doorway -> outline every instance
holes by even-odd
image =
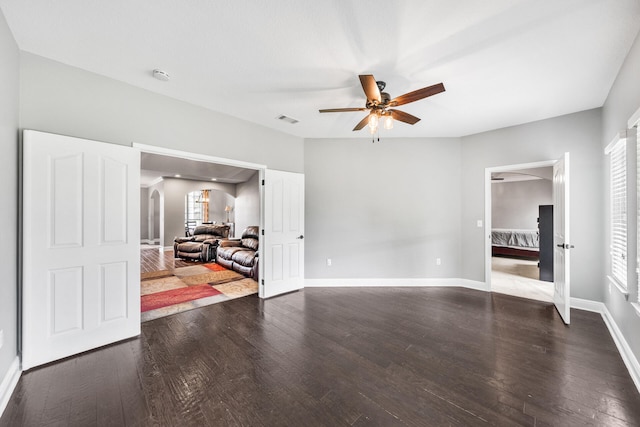
[[[490,291],[552,303],[554,294],[553,271],[553,167],[555,161],[543,162],[497,167],[487,169],[486,214],[487,237],[486,264],[486,281]]]
[[[257,252],[258,231],[248,234],[246,239],[256,242],[254,250],[243,246],[245,241],[233,238],[243,236],[243,230],[257,230],[260,224],[261,206],[259,168],[224,160],[221,164],[218,159],[204,158],[186,153],[156,153],[141,149],[140,161],[141,211],[148,211],[149,223],[142,224],[140,238],[144,241],[143,231],[157,228],[159,246],[150,247],[141,244],[141,280],[140,285],[141,321],[145,322],[169,315],[258,293]],[[225,239],[232,239],[221,243],[229,247],[224,253],[242,251],[244,264],[221,258],[219,243]],[[142,222],[147,218],[141,215]],[[234,235],[237,226],[238,234]]]

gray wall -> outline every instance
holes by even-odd
[[[162,201],[161,203],[162,197],[159,191],[154,191],[156,192],[151,192],[150,199],[149,211],[150,213],[152,208],[153,215],[149,230],[149,234],[154,243],[156,242],[159,244],[161,241],[161,220],[162,216],[161,211]]]
[[[149,237],[149,213],[150,201],[149,199],[150,195],[147,187],[140,187],[140,235],[141,233],[140,239],[146,241]]]
[[[603,128],[599,155],[605,159],[605,165],[608,159],[603,153],[603,149],[613,138],[616,133],[626,129],[628,120],[640,107],[640,36],[638,36],[627,57],[620,71],[605,103],[603,109]],[[630,294],[628,303],[623,296],[614,286],[610,292],[605,275],[600,276],[600,286],[604,291],[604,301],[636,357],[640,360],[640,319],[630,303],[638,300],[637,276],[635,272],[636,262],[628,262],[628,283]],[[635,170],[636,166],[635,157],[635,142],[633,138],[629,143],[629,184],[628,203],[629,221],[628,236],[628,260],[635,260],[637,252],[635,207],[637,206],[636,199]],[[607,267],[605,274],[609,272],[609,257],[607,249],[609,238],[609,226],[603,230],[606,237],[601,256]],[[608,200],[608,190],[602,204],[607,208],[607,224],[609,224],[608,205],[604,200]],[[607,172],[603,178],[607,190],[609,181]]]
[[[4,206],[0,211],[0,222],[3,226],[3,244],[0,248],[0,271],[4,272],[0,285],[0,329],[4,334],[4,344],[0,351],[0,383],[18,354],[18,298],[17,289],[18,207],[18,130],[19,118],[18,114],[19,104],[19,51],[3,15],[0,10],[0,142],[2,149],[0,160],[0,202]]]
[[[473,280],[484,281],[486,233],[484,229],[476,227],[476,220],[484,219],[485,199],[485,168],[559,159],[565,152],[570,152],[570,165],[571,243],[575,245],[571,261],[571,296],[602,302],[603,293],[600,279],[603,273],[602,248],[605,243],[602,235],[603,213],[603,158],[600,140],[601,130],[601,109],[596,109],[465,137],[462,141],[462,232],[464,243],[462,247],[462,277]]]
[[[220,223],[221,222],[226,222],[227,216],[225,209],[226,206],[231,206],[233,210],[235,203],[235,198],[232,196],[236,194],[236,185],[233,185],[233,191],[231,195],[223,191],[212,189],[209,187],[202,188],[211,190],[209,197],[209,221]],[[234,211],[229,212],[229,222],[234,222]]]
[[[396,139],[383,137],[380,142],[372,143],[369,138],[347,139],[309,139],[305,141],[305,272],[306,278],[415,278],[460,277],[460,155],[461,146],[459,138],[412,138]],[[332,267],[327,266],[326,258],[332,258]],[[436,266],[437,257],[442,258],[442,265]]]
[[[245,228],[252,225],[260,226],[260,195],[259,174],[257,171],[247,182],[236,185],[236,204],[235,211],[236,233],[235,237],[240,237]]]
[[[539,210],[539,205],[548,205],[553,204],[552,189],[552,184],[550,180],[544,179],[539,179],[535,180],[506,182],[492,182],[491,188],[492,208],[492,215],[491,222],[492,228],[521,229],[537,229],[538,225],[537,221]]]
[[[142,89],[108,78],[22,51],[20,63],[20,127],[125,145],[129,145],[133,142],[267,165],[269,168],[302,173],[304,164],[302,139]]]

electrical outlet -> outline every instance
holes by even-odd
[[[332,265],[332,261],[331,258],[327,258],[327,261],[326,259],[327,266],[331,266]]]
[[[436,265],[441,265],[441,258],[436,258]]]
[[[483,224],[483,221],[481,220],[477,220],[477,226],[478,228],[482,228]]]

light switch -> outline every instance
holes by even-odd
[[[483,224],[483,221],[481,220],[477,220],[477,226],[478,228],[482,228]]]

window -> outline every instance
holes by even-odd
[[[200,205],[198,201],[200,197],[200,191],[195,191],[187,194],[186,198],[185,221],[201,221],[202,217],[200,209]]]
[[[626,182],[627,178],[626,157],[626,133],[623,133],[610,144],[605,152],[610,155],[610,218],[611,224],[610,235],[611,275],[622,288],[627,291],[627,189]]]

